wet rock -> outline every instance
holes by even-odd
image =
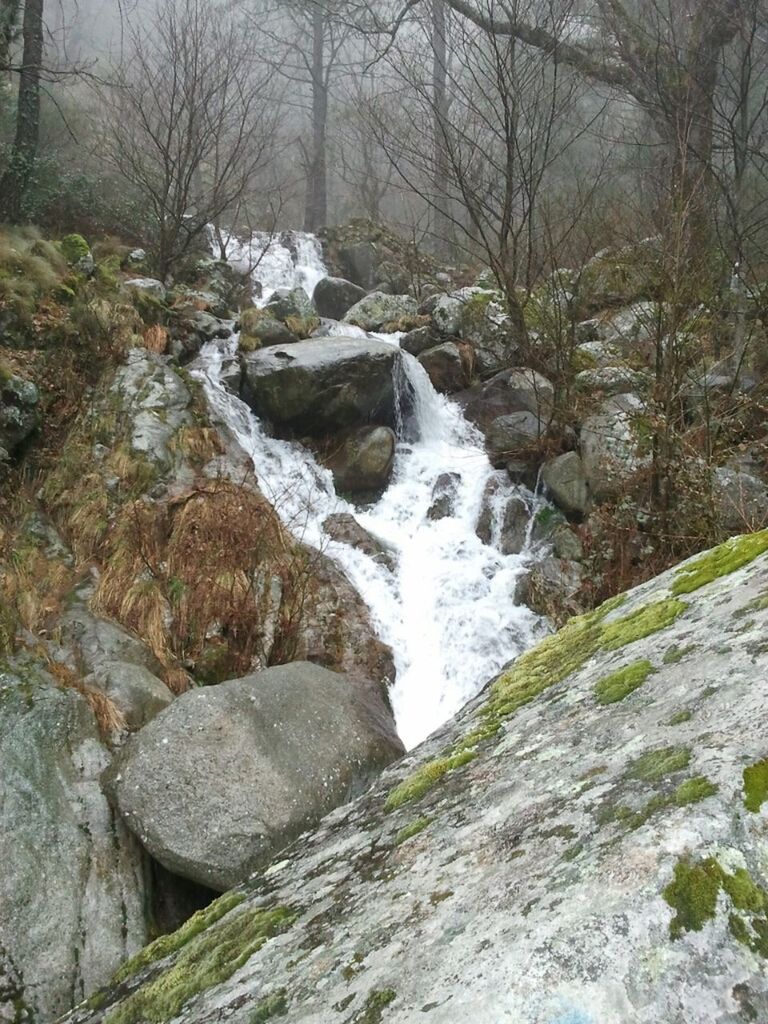
[[[100,788],[99,778],[111,758],[101,741],[93,714],[81,694],[59,688],[32,659],[0,674],[0,892],[0,942],[15,967],[22,989],[19,1008],[26,1004],[36,1020],[53,1020],[108,981],[119,965],[148,940],[143,910],[146,902],[140,847],[112,812]]]
[[[553,502],[569,516],[581,518],[588,512],[590,504],[586,473],[581,459],[577,453],[569,452],[555,458],[545,465],[542,475],[543,481]]]
[[[438,344],[439,339],[435,338],[432,328],[428,326],[424,326],[413,330],[409,332],[401,339],[400,346],[403,350],[416,357]]]
[[[360,524],[353,515],[346,513],[338,513],[330,516],[323,522],[323,528],[328,537],[339,543],[346,544],[365,553],[375,562],[393,570],[396,563],[396,557],[393,551]]]
[[[609,399],[601,405],[599,411],[583,423],[580,439],[581,457],[590,492],[594,500],[601,501],[614,497],[621,492],[628,478],[642,466],[643,460],[640,456],[635,424],[638,417],[642,416],[645,407],[637,395],[625,394]]]
[[[529,577],[527,603],[534,611],[551,619],[557,625],[563,625],[569,617],[579,614],[584,610],[579,598],[585,574],[582,566],[576,562],[553,556],[537,562],[532,569]]]
[[[141,292],[162,303],[166,300],[167,292],[163,283],[157,279],[149,278],[133,278],[124,281],[121,287],[124,292],[129,293],[133,291]]]
[[[538,442],[545,432],[544,426],[535,414],[527,411],[522,411],[494,418],[486,431],[486,446],[491,460],[494,466],[506,465],[520,450],[529,449]]]
[[[312,302],[302,287],[292,289],[277,289],[272,295],[264,307],[265,312],[275,320],[285,323],[289,318],[308,319],[316,315]]]
[[[521,412],[533,413],[541,421],[548,422],[553,412],[554,388],[550,381],[534,370],[522,367],[518,367],[503,371],[472,391],[465,409],[465,415],[483,431],[487,431],[491,423],[499,417]]]
[[[9,456],[26,441],[40,426],[39,393],[34,383],[14,375],[4,376],[0,367],[0,445]]]
[[[110,786],[122,818],[155,858],[169,870],[219,890],[241,882],[268,862],[272,856],[337,805],[362,793],[378,773],[403,751],[385,704],[348,678],[307,663],[295,662],[211,688],[189,692],[128,741],[110,775]]]
[[[439,474],[433,486],[432,495],[432,502],[426,516],[433,521],[448,517],[455,513],[459,487],[461,482],[460,474],[453,472]]]
[[[365,290],[352,282],[339,278],[328,277],[319,281],[314,290],[312,299],[315,308],[319,316],[336,320],[341,320],[350,309],[365,296]]]
[[[417,303],[413,298],[407,295],[390,295],[377,290],[367,295],[348,310],[342,321],[368,331],[380,331],[384,326],[396,324],[404,319],[415,316],[417,309]]]
[[[286,346],[273,346],[245,356],[242,397],[257,415],[271,423],[279,434],[285,435],[296,434],[316,437],[330,434],[337,430],[366,424],[391,425],[395,423],[393,369],[399,354],[395,347],[379,341],[339,337],[326,339],[321,343],[308,341]]]
[[[387,427],[363,427],[346,436],[322,461],[333,474],[337,491],[350,494],[373,493],[382,491],[388,485],[394,461],[396,439],[393,431]]]
[[[511,493],[501,474],[497,474],[489,480],[484,492],[479,516],[475,531],[477,536],[484,543],[495,547],[504,555],[519,554],[524,548],[531,515],[529,504],[518,494]]]
[[[379,266],[380,257],[377,247],[373,242],[366,241],[361,242],[343,247],[339,252],[339,261],[349,280],[367,291],[373,288],[380,279]]]
[[[470,378],[470,370],[469,361],[461,346],[453,342],[445,342],[424,352],[417,358],[426,371],[435,389],[442,394],[453,394],[466,388]]]

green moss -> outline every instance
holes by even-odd
[[[185,944],[172,965],[137,989],[105,1017],[105,1024],[159,1024],[176,1016],[187,1001],[199,993],[224,982],[233,974],[273,936],[287,929],[295,919],[295,915],[284,906],[269,910],[261,909],[249,910],[233,915],[215,928],[210,928]]]
[[[226,893],[188,919],[178,930],[170,934],[161,936],[121,966],[112,979],[112,984],[117,985],[146,966],[180,949],[199,934],[221,919],[246,899],[242,893]]]
[[[686,610],[688,606],[682,601],[670,598],[640,608],[629,615],[604,627],[601,646],[607,650],[617,650],[629,644],[645,638],[673,624]]]
[[[652,783],[660,781],[667,776],[686,768],[690,762],[691,752],[689,748],[680,746],[663,748],[647,752],[635,761],[627,773],[628,777]]]
[[[677,595],[690,593],[717,579],[740,569],[768,550],[768,529],[759,532],[733,538],[678,569],[677,576],[671,587],[672,593]]]
[[[673,796],[673,802],[678,806],[684,806],[699,802],[717,793],[719,787],[703,776],[698,776],[681,783],[676,789]]]
[[[663,660],[663,664],[667,665],[679,663],[690,653],[696,650],[696,645],[689,645],[685,647],[680,647],[676,645],[672,645],[665,653]]]
[[[424,831],[431,823],[431,819],[424,817],[420,817],[404,827],[397,833],[394,842],[394,846],[399,846]]]
[[[755,883],[747,870],[739,868],[732,874],[724,870],[715,858],[710,857],[695,863],[686,858],[677,862],[673,880],[663,892],[663,896],[676,913],[670,924],[670,934],[673,939],[679,938],[684,931],[701,931],[705,924],[715,916],[718,898],[722,892],[730,902],[729,927],[734,938],[762,957],[768,957],[768,894],[763,887]]]
[[[754,813],[759,813],[763,803],[768,799],[768,758],[744,769],[743,777],[744,804],[746,809]]]
[[[367,998],[364,1006],[353,1019],[355,1024],[381,1024],[383,1011],[396,997],[396,992],[392,989],[385,989],[383,990],[371,990]]]
[[[449,772],[465,765],[475,759],[476,754],[468,750],[463,750],[455,754],[428,762],[407,778],[391,791],[385,803],[385,811],[389,812],[420,798],[431,789]]]
[[[76,234],[69,234],[61,240],[61,249],[65,258],[70,265],[76,264],[83,258],[89,255],[90,251],[89,245],[82,235]]]
[[[675,911],[675,915],[670,923],[670,936],[674,939],[679,938],[684,931],[701,931],[706,923],[714,918],[722,879],[722,869],[714,857],[695,863],[686,859],[680,860],[675,866],[673,879],[663,891],[663,896],[666,901]]]
[[[598,702],[603,705],[611,704],[622,700],[641,686],[653,671],[653,665],[646,658],[632,663],[601,679],[595,686],[595,695]]]
[[[668,720],[667,725],[674,726],[685,723],[690,720],[694,716],[690,710],[685,710],[675,714]]]
[[[250,1024],[262,1024],[275,1018],[285,1016],[288,1011],[287,990],[282,988],[269,995],[264,997],[257,1003],[256,1008],[250,1019]]]

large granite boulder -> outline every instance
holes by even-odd
[[[551,382],[537,371],[524,367],[515,367],[498,373],[485,383],[471,389],[465,409],[465,415],[483,431],[487,431],[492,421],[498,417],[521,412],[531,413],[544,423],[548,422],[552,415],[554,399],[554,388]]]
[[[471,374],[471,359],[467,350],[468,346],[449,341],[422,352],[417,358],[426,371],[434,388],[441,394],[453,394],[467,387]]]
[[[304,662],[295,662],[213,687],[188,692],[128,741],[110,774],[109,787],[123,820],[161,864],[171,871],[221,891],[244,880],[294,838],[317,823],[326,812],[363,792],[378,773],[403,752],[389,710],[376,691],[350,678]]]
[[[295,318],[301,320],[310,318],[314,316],[315,310],[311,300],[303,288],[297,287],[292,289],[282,288],[273,292],[264,308],[266,313],[275,320],[285,323],[288,319]]]
[[[313,294],[313,304],[319,316],[336,320],[341,320],[351,307],[365,297],[365,290],[352,282],[341,278],[327,277],[320,280],[315,287]]]
[[[589,511],[590,499],[586,473],[580,456],[574,452],[567,452],[549,461],[544,467],[542,473],[543,481],[553,502],[569,516],[580,519]]]
[[[397,348],[384,342],[359,338],[333,337],[302,342],[288,346],[269,347],[244,357],[242,397],[258,416],[268,421],[279,434],[321,436],[346,428],[368,424],[393,425],[395,420],[393,370],[400,355]]]
[[[627,480],[644,464],[645,458],[641,453],[637,423],[646,408],[636,395],[624,394],[606,400],[593,415],[587,418],[582,426],[580,444],[582,462],[588,485],[593,498],[598,501],[609,500],[621,494]]]
[[[107,982],[119,965],[148,939],[144,908],[147,900],[139,844],[115,816],[101,790],[99,778],[111,758],[100,738],[95,718],[84,697],[73,690],[60,690],[37,664],[29,662],[0,673],[0,937],[0,946],[16,969],[17,1009],[27,1006],[34,1020],[51,1021]],[[0,955],[0,985],[4,983]]]
[[[570,624],[518,659],[451,723],[383,774],[372,789],[350,806],[341,807],[279,857],[271,869],[209,910],[208,930],[167,941],[124,968],[122,984],[104,991],[98,1011],[83,1008],[69,1019],[80,1024],[116,1019],[130,1024],[165,1016],[193,1024],[224,1018],[231,1024],[247,1024],[273,1004],[293,1023],[324,1024],[332,1020],[410,1024],[415,1021],[535,1024],[740,1024],[768,1020],[765,936],[768,929],[768,747],[766,743],[768,533],[741,538],[666,573]],[[217,964],[211,973],[195,969],[200,962]]]
[[[391,295],[377,290],[367,295],[350,308],[344,317],[344,322],[358,327],[366,331],[379,331],[387,325],[395,325],[413,318],[417,312],[417,302],[409,295]],[[396,330],[401,328],[394,326]]]

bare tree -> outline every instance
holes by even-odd
[[[150,24],[132,22],[126,54],[105,94],[107,118],[103,127],[106,157],[146,200],[159,275],[165,277],[205,235],[209,225],[234,212],[256,183],[273,155],[278,109],[268,70],[259,63],[249,42],[246,26],[222,5],[208,0],[163,0]]]

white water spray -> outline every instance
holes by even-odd
[[[457,712],[507,662],[530,646],[542,628],[541,620],[514,598],[517,585],[531,560],[530,546],[519,555],[502,555],[498,549],[498,530],[487,545],[475,533],[485,487],[495,474],[498,490],[494,504],[501,510],[507,499],[521,495],[534,515],[537,501],[529,490],[513,486],[503,473],[495,473],[485,454],[480,436],[453,401],[437,394],[420,363],[403,352],[399,387],[408,387],[417,441],[399,440],[391,484],[378,502],[360,511],[336,495],[330,472],[318,465],[313,455],[296,443],[270,438],[245,404],[226,390],[220,382],[221,364],[236,351],[237,338],[225,343],[215,342],[204,347],[196,374],[203,381],[213,410],[252,458],[260,486],[290,530],[300,539],[321,549],[338,561],[367,604],[379,636],[392,647],[397,672],[391,695],[398,729],[406,746],[412,747]],[[357,549],[329,539],[322,526],[329,514],[351,512],[361,525],[396,555],[393,571]],[[438,479],[449,473],[454,490],[450,514],[436,519],[429,516]],[[331,327],[333,335],[355,335],[364,333],[341,324]],[[397,335],[377,335],[379,339],[398,345]],[[309,279],[315,271],[311,267],[304,271]]]

